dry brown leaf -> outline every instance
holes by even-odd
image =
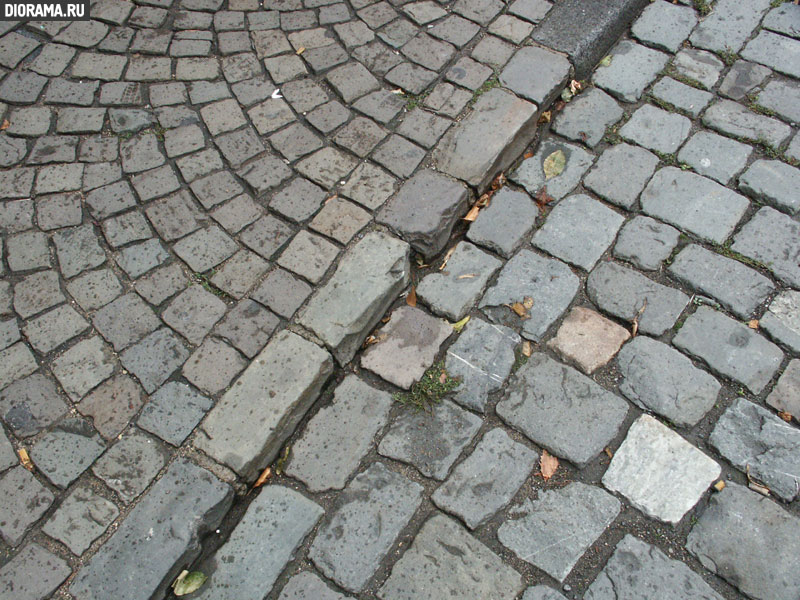
[[[583,88],[582,83],[576,80],[572,80],[570,83],[570,90],[573,95],[578,94]]]
[[[387,316],[382,319],[381,318],[381,323],[386,324],[384,323],[388,323],[391,319],[391,315]]]
[[[778,416],[782,419],[787,422],[791,422],[791,421],[793,417],[791,413],[784,411],[778,412]]]
[[[503,187],[507,183],[507,179],[503,172],[500,172],[492,181],[490,187],[491,191],[496,191]]]
[[[463,218],[464,221],[470,222],[474,222],[477,218],[480,211],[480,207],[477,204],[472,207],[469,211]]]
[[[18,451],[19,458],[21,463],[23,467],[32,472],[34,471],[34,466],[32,462],[26,449],[21,447]]]
[[[551,122],[552,115],[552,111],[546,111],[542,112],[538,120],[539,125],[540,124],[547,123]]]
[[[521,351],[524,356],[529,358],[532,354],[532,345],[530,341],[527,340],[523,342]]]
[[[633,320],[632,325],[632,337],[636,337],[638,332],[639,324],[639,320],[647,306],[647,298],[645,298],[642,306],[637,312]]]
[[[326,204],[331,201],[337,198],[338,198],[338,194],[332,194],[334,195],[330,196],[324,200],[324,204]]]
[[[533,307],[534,303],[534,299],[531,297],[525,297],[522,303],[525,308],[525,309],[529,310]]]
[[[514,303],[507,306],[516,314],[523,320],[529,318],[529,315],[527,310],[523,304],[519,302]]]
[[[388,337],[385,333],[378,336],[370,335],[365,341],[363,345],[365,347],[382,342]]]
[[[613,453],[610,449],[610,448],[607,447],[603,449],[605,453],[609,458],[613,458]]]
[[[417,298],[415,288],[413,285],[406,297],[406,304],[412,307],[416,307],[417,303]]]
[[[255,488],[262,486],[272,475],[272,471],[271,467],[267,467],[261,474],[256,481],[253,486]]]
[[[457,279],[469,279],[473,278],[477,276],[477,274],[473,273],[468,273],[470,274],[466,274],[458,276]]]
[[[748,482],[748,487],[752,490],[757,492],[765,496],[770,496],[770,492],[769,488],[761,484],[757,483],[753,481]]]
[[[481,196],[478,200],[475,205],[481,208],[485,208],[489,206],[490,200],[494,192],[490,191]]]
[[[444,385],[447,381],[447,375],[446,371],[442,370],[439,377],[439,383]]]
[[[306,49],[305,47],[301,47],[297,49],[296,53],[297,55],[301,55]]]
[[[441,272],[445,267],[450,258],[454,252],[456,247],[455,245],[448,250],[443,259],[443,261],[439,268]]]
[[[8,119],[4,119],[2,122],[2,124],[0,126],[0,131],[6,130],[10,125],[10,123]]]
[[[559,111],[563,110],[566,105],[566,104],[563,100],[559,100],[554,104],[553,109],[557,112],[561,112]]]
[[[753,319],[747,322],[748,327],[755,330],[759,328],[759,320],[757,319]]]
[[[717,492],[721,492],[726,486],[724,480],[720,480],[715,483],[713,487]]]
[[[545,450],[543,450],[540,460],[540,469],[542,477],[545,481],[549,480],[555,473],[559,465],[559,462],[557,458],[551,455]]]
[[[547,188],[548,187],[544,186],[535,194],[534,199],[538,207],[542,210],[551,202],[555,199],[547,193]]]
[[[534,152],[530,151],[528,152],[527,152],[523,155],[523,159],[528,159],[533,157],[534,156]]]

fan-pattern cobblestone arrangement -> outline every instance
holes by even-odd
[[[648,598],[796,600],[800,593],[800,133],[800,6],[776,1],[502,0],[98,0],[85,22],[0,22],[0,598],[162,600],[184,568],[209,577],[189,598],[251,600],[305,598],[597,600]],[[420,379],[452,389],[421,411],[399,400]],[[461,219],[487,190],[491,199],[472,222]],[[560,461],[552,477],[546,453]],[[252,486],[269,466],[266,484]]]

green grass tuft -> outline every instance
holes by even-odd
[[[413,385],[409,392],[400,392],[393,395],[395,401],[418,410],[431,410],[433,406],[439,404],[445,396],[460,385],[460,378],[452,377],[445,370],[443,361],[435,364],[426,371],[421,380]]]

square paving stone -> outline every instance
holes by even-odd
[[[751,111],[738,103],[727,100],[719,100],[707,109],[702,119],[704,125],[712,129],[735,138],[753,142],[765,143],[772,148],[779,148],[791,136],[791,128],[780,121]]]
[[[325,188],[329,189],[335,186],[346,178],[358,164],[357,160],[351,156],[331,147],[326,147],[303,159],[296,166],[297,170],[311,180]]]
[[[11,597],[29,599],[36,599],[49,597],[52,592],[67,579],[71,572],[70,566],[60,558],[46,550],[36,543],[30,543],[0,569],[0,592]]]
[[[193,271],[201,273],[215,267],[235,253],[237,245],[227,234],[218,227],[212,225],[206,229],[202,229],[182,239],[173,246],[174,250],[189,266]]]
[[[274,269],[267,276],[262,283],[251,295],[253,299],[263,304],[282,317],[289,319],[303,303],[310,294],[312,290],[311,286],[282,269]]]
[[[711,180],[675,167],[666,167],[659,170],[642,193],[641,202],[643,211],[650,216],[660,219],[710,242],[721,244],[731,235],[749,206],[748,200]]]
[[[630,600],[647,597],[657,589],[659,594],[678,600],[691,600],[699,598],[706,600],[722,600],[722,596],[684,563],[671,559],[656,547],[646,543],[628,533],[617,545],[615,551],[597,578],[591,585],[584,596],[586,600],[601,600],[613,597],[619,600]]]
[[[623,378],[620,384],[619,391],[642,409],[653,411],[678,425],[694,426],[715,404],[721,387],[716,379],[704,371],[694,366],[689,359],[669,346],[646,336],[638,336],[622,348],[617,357],[617,366]]]
[[[70,306],[64,304],[49,312],[27,321],[23,327],[23,331],[33,348],[43,354],[52,350],[83,332],[89,327],[89,323],[76,311]]]
[[[335,390],[332,402],[322,407],[309,421],[301,437],[292,447],[291,459],[286,470],[287,474],[301,480],[313,492],[344,488],[346,482],[372,446],[374,437],[386,424],[392,404],[391,394],[377,390],[369,386],[353,374],[347,376]]]
[[[279,265],[305,278],[313,283],[318,283],[335,259],[339,252],[339,248],[335,245],[321,237],[302,230],[293,239],[277,260]]]
[[[449,69],[446,74],[447,81],[460,85],[474,91],[481,87],[484,83],[493,73],[492,69],[467,57],[463,57]]]
[[[682,350],[705,361],[713,371],[739,382],[756,394],[761,392],[778,369],[784,357],[783,351],[744,324],[740,323],[709,307],[702,306],[689,317],[673,340],[673,344]]]
[[[443,249],[458,218],[466,211],[469,192],[464,185],[430,169],[424,169],[406,181],[395,196],[391,198],[381,210],[377,217],[379,221],[388,225],[398,231],[404,239],[427,258],[434,256]]]
[[[128,293],[118,298],[97,311],[93,318],[93,324],[103,337],[114,347],[115,351],[120,352],[127,347],[140,340],[160,326],[160,321],[150,307],[136,293]]]
[[[75,554],[79,556],[88,549],[92,542],[103,534],[119,514],[117,507],[111,502],[96,493],[90,487],[78,487],[64,500],[54,514],[42,527],[42,531],[51,537],[62,542]]]
[[[204,569],[214,573],[196,596],[200,600],[208,600],[229,594],[233,597],[243,599],[255,599],[273,586],[285,566],[293,557],[294,553],[314,527],[324,512],[321,507],[298,492],[282,486],[266,486],[254,500],[226,542],[213,557],[208,559]]]
[[[631,208],[635,203],[638,196],[653,173],[658,162],[658,157],[642,148],[623,143],[611,147],[603,152],[596,164],[584,179],[584,185],[606,200],[624,208]],[[621,178],[617,175],[624,170],[626,178]]]
[[[244,192],[244,188],[234,177],[229,171],[225,170],[213,173],[192,182],[190,186],[192,191],[204,208],[209,209],[219,204]]]
[[[62,74],[76,52],[74,48],[56,43],[47,43],[36,57],[29,64],[29,69],[41,75],[54,77]]]
[[[663,262],[669,257],[679,240],[679,231],[670,226],[666,225],[648,217],[639,215],[627,222],[621,230],[613,250],[614,256],[630,262],[636,267],[646,270],[658,270]]]
[[[696,118],[714,98],[713,94],[698,89],[677,81],[669,77],[662,77],[653,87],[651,91],[653,97],[664,102],[691,117]]]
[[[177,382],[169,382],[160,388],[153,394],[141,413],[137,421],[139,427],[156,435],[174,446],[180,446],[194,429],[206,413],[213,405],[213,400],[201,394],[193,388],[185,384]]]
[[[458,388],[453,396],[453,400],[465,407],[483,413],[490,393],[501,388],[510,374],[516,357],[514,352],[521,339],[513,330],[503,326],[490,324],[480,319],[471,319],[466,328],[453,345],[447,351],[445,367],[449,375],[460,380]]]
[[[99,336],[93,336],[85,340],[79,342],[53,361],[52,370],[64,389],[73,401],[77,402],[86,394],[112,374],[115,366],[111,351],[105,346]]]
[[[795,258],[800,252],[800,223],[769,207],[763,207],[755,215],[740,231],[735,237],[731,249],[762,263],[781,280],[794,287],[800,287],[800,265]]]
[[[620,502],[602,489],[575,481],[562,489],[542,491],[536,500],[528,500],[518,508],[511,509],[510,514],[512,518],[501,525],[498,531],[498,540],[523,560],[541,569],[562,583],[580,558],[614,520],[620,511]]]
[[[17,437],[29,437],[48,427],[68,411],[68,406],[59,394],[53,382],[40,373],[36,373],[12,383],[0,393],[0,411],[6,424]]]
[[[81,198],[79,193],[70,193],[66,194],[54,194],[37,199],[36,210],[37,223],[40,229],[45,230],[50,230],[70,226],[79,225],[82,220]]]
[[[322,209],[315,217],[310,224],[311,229],[346,245],[353,237],[371,221],[371,214],[354,204],[338,197],[334,197],[325,203]]]
[[[682,249],[669,267],[670,273],[696,291],[715,299],[742,319],[751,319],[759,305],[763,302],[775,291],[775,287],[768,278],[734,259],[724,257],[700,246],[692,244]]]
[[[404,389],[408,389],[422,378],[426,371],[433,363],[441,345],[452,332],[452,327],[446,321],[431,316],[422,310],[411,306],[400,306],[391,315],[391,320],[376,333],[377,342],[371,345],[361,357],[361,367]]]
[[[14,72],[7,75],[0,86],[0,100],[8,102],[31,104],[35,103],[48,79],[42,76],[32,72]]]
[[[123,140],[120,145],[120,156],[124,173],[136,173],[160,166],[165,162],[165,158],[158,146],[158,141],[155,135],[149,132],[145,132],[127,140]]]
[[[703,20],[693,33],[690,39],[693,45],[717,51],[722,51],[728,49],[735,52],[739,50],[756,26],[763,15],[769,7],[769,3],[765,0],[756,0],[746,4],[742,4],[729,0],[721,0],[709,16]]]
[[[589,271],[613,242],[619,229],[624,221],[623,217],[587,195],[580,194],[571,196],[558,203],[548,216],[545,222],[534,235],[532,241],[533,245],[556,257]]]
[[[91,213],[97,219],[103,219],[132,207],[136,206],[136,199],[129,183],[123,181],[119,181],[93,190],[87,195],[85,201],[88,206]]]
[[[203,391],[213,395],[227,388],[233,378],[247,366],[247,362],[240,353],[224,342],[215,338],[207,338],[187,360],[183,367],[183,374],[188,381]]]
[[[524,587],[520,575],[489,549],[470,535],[455,521],[437,513],[425,523],[411,546],[396,564],[388,580],[378,592],[378,597],[384,600],[398,600],[405,598],[427,597],[433,600],[458,599],[463,600],[476,597],[516,597]]]
[[[800,572],[796,569],[799,555],[800,519],[784,510],[770,499],[739,485],[728,483],[723,491],[712,496],[709,505],[689,534],[686,547],[706,568],[753,598],[760,600],[792,600],[800,591]]]
[[[579,279],[566,264],[556,259],[547,258],[528,250],[522,249],[502,269],[494,285],[487,290],[479,305],[485,314],[494,322],[515,328],[520,326],[520,317],[507,307],[516,302],[522,302],[527,298],[533,299],[533,305],[529,312],[529,319],[522,319],[522,336],[538,342],[550,327],[567,308],[576,294],[580,285]]]
[[[800,200],[795,193],[800,185],[800,170],[777,160],[757,160],[739,177],[739,189],[754,199],[770,204],[781,210],[790,214],[796,214],[800,208]]]
[[[691,121],[684,116],[662,110],[646,103],[634,112],[631,118],[619,131],[620,135],[628,141],[632,141],[648,149],[665,154],[671,154],[675,153],[688,136],[691,128]]]
[[[209,215],[231,234],[239,233],[242,229],[256,220],[262,215],[262,210],[249,194],[241,194],[213,210]]]
[[[165,241],[172,241],[188,235],[200,228],[201,216],[196,208],[189,192],[184,190],[175,193],[160,199],[148,206],[145,210],[147,216],[161,238]]]
[[[112,218],[105,221],[102,226],[104,235],[109,244],[113,247],[119,247],[134,241],[138,241],[151,238],[152,232],[144,215],[136,211],[131,211]]]
[[[55,485],[63,489],[67,487],[85,471],[105,450],[105,442],[85,419],[71,418],[62,422],[54,429],[41,438],[33,447],[31,451],[31,457],[38,469]]]
[[[640,98],[644,91],[663,69],[669,59],[669,55],[623,39],[611,53],[611,63],[606,66],[600,66],[595,72],[592,79],[594,83],[616,97],[626,102],[635,102]]]
[[[426,153],[425,150],[407,140],[401,136],[393,134],[372,153],[373,160],[399,177],[409,177],[424,158]]]
[[[144,277],[136,281],[135,285],[136,291],[150,303],[157,306],[178,292],[186,288],[187,283],[187,279],[177,262],[167,266],[156,270]]]
[[[793,358],[789,363],[770,394],[767,396],[766,403],[773,408],[779,411],[788,413],[796,419],[800,414],[800,360]]]
[[[315,134],[312,130],[298,123],[295,123],[270,136],[269,140],[272,146],[288,160],[292,162],[317,150],[324,146],[320,137]]]
[[[534,156],[524,160],[518,168],[512,173],[510,179],[526,188],[529,194],[534,195],[545,186],[549,195],[558,201],[568,194],[579,182],[582,176],[592,164],[594,157],[580,147],[554,140],[548,140],[542,143]],[[557,152],[562,152],[566,160],[566,164],[562,172],[557,175],[548,178],[544,171],[544,161]]]
[[[502,266],[502,262],[467,242],[459,242],[451,255],[444,270],[426,275],[418,285],[417,294],[435,313],[446,317],[453,321],[458,321],[474,307],[493,274]]]
[[[742,60],[737,60],[731,67],[719,87],[719,94],[726,97],[736,100],[741,100],[756,87],[760,85],[771,73],[771,70],[761,65]]]
[[[38,231],[29,231],[6,237],[5,249],[7,262],[11,271],[23,271],[50,267],[50,254],[47,235]]]
[[[7,471],[0,480],[0,535],[10,546],[15,547],[22,541],[27,529],[39,520],[54,501],[54,495],[45,487],[30,473],[21,465]]]
[[[176,335],[168,328],[162,328],[149,335],[140,342],[126,350],[121,356],[121,363],[137,378],[148,393],[155,391],[188,357],[189,353]]]
[[[604,262],[594,269],[587,280],[586,289],[590,298],[602,311],[629,322],[637,319],[639,332],[657,336],[662,334],[673,326],[689,301],[689,297],[679,290],[662,285],[631,269],[612,262]]]
[[[634,23],[632,27],[632,34],[641,41],[645,43],[672,53],[676,53],[698,22],[698,17],[691,7],[680,6],[662,1],[649,4],[641,15]]]
[[[321,578],[310,571],[304,571],[292,576],[282,590],[278,600],[303,600],[307,598],[313,598],[316,600],[347,600],[348,597],[333,591],[325,584]]]
[[[382,455],[414,465],[423,475],[440,481],[445,479],[452,465],[476,435],[482,422],[480,418],[458,407],[447,399],[433,407],[430,412],[418,411],[408,408],[399,414],[378,447],[378,452]]]
[[[437,39],[424,32],[421,32],[405,43],[400,51],[411,60],[416,63],[424,67],[433,71],[438,71],[444,68],[455,52],[455,48],[448,43]]]
[[[623,115],[623,110],[614,99],[598,88],[592,88],[571,101],[558,116],[553,126],[553,131],[571,140],[584,143],[591,148],[595,147],[603,138],[608,127],[619,120]]]
[[[798,461],[798,448],[800,444],[800,430],[779,418],[769,411],[749,401],[739,398],[719,419],[709,438],[709,442],[718,452],[735,466],[766,486],[777,496],[787,502],[794,500],[800,491],[800,461]]]
[[[227,309],[226,303],[199,285],[192,285],[172,301],[162,315],[165,322],[193,344],[198,345],[214,325],[225,313]]]
[[[350,104],[358,98],[371,91],[379,89],[380,85],[377,79],[359,62],[352,62],[345,65],[340,66],[327,73],[326,78],[343,99],[346,104]]]
[[[619,397],[607,391],[590,379],[572,368],[561,364],[541,353],[534,353],[530,358],[511,379],[504,399],[497,404],[497,413],[506,423],[522,432],[535,443],[546,448],[555,455],[565,458],[582,467],[589,463],[618,433],[628,411],[628,404]]]
[[[126,505],[142,493],[165,463],[167,456],[165,447],[154,438],[136,429],[132,429],[127,433],[98,460],[92,468],[93,472],[118,494]]]
[[[253,358],[264,346],[279,323],[279,319],[267,310],[251,300],[245,299],[232,309],[217,326],[215,330],[216,334],[227,339],[249,358]]]
[[[610,361],[630,335],[626,329],[603,317],[594,311],[583,307],[575,307],[567,315],[561,325],[555,337],[548,342],[548,346],[568,362],[574,363],[585,373],[590,374],[598,368]]]
[[[474,243],[488,248],[507,258],[511,256],[529,235],[539,214],[538,210],[527,194],[507,188],[502,188],[492,197],[491,202],[487,208],[481,210],[476,220],[471,224],[467,233],[467,238]]]
[[[346,184],[340,188],[339,192],[344,196],[355,201],[371,210],[377,209],[394,193],[397,180],[385,171],[370,163],[366,162],[361,164],[353,171]]]
[[[778,294],[770,304],[767,311],[760,320],[760,326],[774,339],[790,348],[795,353],[800,354],[800,292],[787,290]]]
[[[714,480],[718,478],[721,470],[718,464],[680,436],[647,414],[638,418],[630,428],[625,440],[615,454],[602,480],[605,487],[626,497],[635,507],[651,517],[672,524],[678,524],[685,514],[694,507]]]
[[[131,278],[136,278],[140,276],[163,263],[170,258],[170,255],[164,247],[160,240],[156,238],[152,238],[143,242],[128,246],[122,249],[116,259],[117,265]]]
[[[67,278],[71,278],[87,269],[99,266],[105,262],[106,256],[98,242],[98,236],[90,224],[78,227],[59,230],[53,234],[53,241],[55,245],[62,275]]]
[[[422,486],[409,480],[378,462],[354,478],[339,496],[320,527],[309,552],[309,557],[322,573],[349,591],[359,592],[377,569],[403,528],[407,525],[422,500]]]
[[[92,417],[95,428],[107,439],[111,439],[118,435],[127,426],[129,421],[140,409],[144,401],[143,395],[137,384],[129,377],[125,375],[119,375],[104,382],[95,390],[84,398],[78,408],[81,414]]]
[[[742,170],[753,151],[752,147],[708,131],[700,131],[691,137],[677,155],[678,161],[688,163],[697,173],[713,179],[724,185],[728,184],[732,177]]]
[[[219,268],[210,280],[212,284],[230,296],[239,299],[246,294],[269,268],[269,264],[254,253],[244,250],[240,250]]]
[[[467,90],[452,85],[448,83],[439,83],[435,87],[427,96],[424,101],[424,106],[442,115],[452,118],[456,118],[473,97]]]
[[[672,66],[677,73],[698,83],[706,89],[710,89],[715,85],[719,78],[721,73],[725,66],[723,62],[713,54],[702,50],[692,49],[683,49],[677,54],[673,60]]]
[[[363,158],[367,156],[373,149],[387,134],[385,130],[369,119],[361,117],[356,117],[340,130],[336,135],[334,139],[338,144],[354,153],[358,156]]]
[[[538,457],[536,452],[513,440],[499,427],[486,433],[470,456],[457,466],[447,480],[432,494],[432,501],[442,509],[455,515],[462,519],[473,530],[510,502],[513,497],[528,477],[536,464]]]
[[[517,51],[500,74],[499,78],[501,84],[521,96],[534,102],[540,106],[547,105],[550,101],[559,91],[567,80],[570,70],[570,63],[563,55],[542,47],[528,46]],[[530,77],[530,73],[535,70],[537,77]]]
[[[315,184],[301,177],[295,179],[289,184],[275,194],[270,201],[269,207],[292,221],[301,222],[306,220],[319,210],[327,196],[327,192]]]
[[[449,127],[452,124],[450,120],[426,111],[421,108],[416,108],[405,115],[403,120],[397,128],[397,132],[407,138],[427,148],[433,147]]]
[[[248,247],[266,259],[270,259],[292,236],[294,232],[290,226],[270,215],[265,215],[248,227],[240,234],[239,239]]]

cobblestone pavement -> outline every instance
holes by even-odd
[[[183,568],[209,575],[192,598],[248,600],[306,598],[738,599],[797,600],[800,592],[800,242],[800,6],[773,1],[512,0],[398,1],[276,0],[259,7],[258,0],[99,0],[86,23],[0,23],[0,229],[0,599],[161,600]],[[429,388],[452,389],[420,411],[397,400],[423,376]],[[472,223],[461,218],[502,171],[508,178]],[[261,488],[252,484],[269,464],[272,474]]]

